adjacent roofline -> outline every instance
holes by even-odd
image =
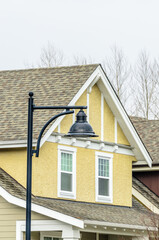
[[[84,228],[84,221],[61,213],[39,205],[34,203],[32,203],[32,211],[33,211],[40,214],[53,218],[66,223],[80,228]],[[17,206],[24,208],[26,208],[26,201],[24,200],[19,198],[12,195],[3,188],[0,185],[0,196],[1,196],[8,202]]]
[[[132,195],[140,202],[150,210],[155,213],[158,214],[159,214],[159,208],[158,208],[153,204],[145,197],[138,191],[133,187],[132,190]]]

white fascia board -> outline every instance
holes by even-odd
[[[84,223],[83,221],[69,216],[58,212],[53,210],[51,210],[45,207],[43,207],[37,204],[32,203],[31,206],[32,211],[54,219],[56,219],[63,222],[77,227],[82,228],[84,227]],[[26,208],[26,201],[17,197],[16,197],[12,195],[0,186],[0,196],[1,196],[8,202],[17,206],[24,208]]]
[[[124,132],[129,141],[132,146],[133,147],[139,150],[143,157],[146,161],[148,164],[150,168],[152,164],[152,160],[148,152],[137,133],[130,120],[125,110],[119,100],[110,83],[106,76],[101,67],[99,69],[98,67],[99,73],[99,75],[102,81],[102,85],[104,84],[105,88],[103,88],[103,86],[100,87],[100,82],[98,85],[100,89],[102,91],[106,100],[114,115],[117,119],[120,124],[120,119],[121,121],[122,129]]]
[[[9,148],[26,148],[27,146],[27,141],[25,140],[15,140],[11,141],[0,141],[0,149]],[[36,146],[36,140],[33,140],[33,146]]]
[[[132,188],[132,195],[145,206],[153,212],[157,214],[159,214],[159,208],[158,208],[153,204],[146,198],[134,188]]]
[[[116,228],[132,229],[139,230],[147,230],[148,226],[134,225],[126,224],[114,223],[102,221],[86,220],[84,220],[84,224],[88,225],[99,226],[111,227]],[[148,228],[155,231],[158,230],[154,227],[150,227]]]
[[[93,85],[97,82],[100,76],[99,75],[99,70],[100,66],[99,65],[96,69],[91,75],[85,83],[77,93],[68,105],[69,106],[73,106],[88,87],[91,85],[92,88],[92,82],[93,84]],[[41,142],[40,147],[41,147],[51,134],[56,128],[65,116],[66,115],[62,116],[58,118],[57,119],[52,125],[49,129],[45,134],[41,140]]]

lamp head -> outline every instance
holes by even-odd
[[[96,135],[91,126],[87,121],[87,117],[84,111],[82,110],[81,110],[77,113],[76,117],[76,121],[71,127],[67,135],[65,136],[76,137],[98,137],[98,135]]]

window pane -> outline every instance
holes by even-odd
[[[68,191],[72,192],[72,174],[65,173],[61,173],[61,190]]]
[[[44,240],[52,240],[52,237],[44,237]]]
[[[99,190],[98,194],[104,196],[109,196],[109,180],[107,179],[99,178],[98,181],[98,192]]]
[[[101,176],[105,177],[109,177],[109,160],[105,159],[99,158],[98,165],[98,175]]]
[[[72,154],[62,152],[61,155],[61,170],[64,171],[72,172]]]

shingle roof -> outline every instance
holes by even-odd
[[[133,199],[133,207],[129,207],[115,206],[103,204],[96,204],[83,202],[79,202],[67,200],[55,199],[51,199],[32,196],[32,202],[39,205],[61,213],[78,219],[85,220],[89,220],[102,221],[111,223],[115,223],[135,225],[145,226],[145,219],[148,220],[150,216],[150,211],[149,211],[135,199]],[[12,195],[21,199],[25,200],[25,188],[22,186],[14,179],[7,173],[4,170],[0,168],[0,186],[10,193]],[[151,224],[148,221],[147,224]]]
[[[133,177],[132,184],[133,184],[133,188],[134,188],[140,193],[147,199],[155,206],[158,208],[159,208],[159,197],[153,192],[145,185],[140,181],[137,178]]]
[[[159,125],[159,120],[147,120],[143,118],[133,117],[131,117],[131,120],[133,124],[141,138],[149,153],[153,161],[153,165],[158,164],[159,162]]]
[[[42,68],[36,69],[25,70],[9,71],[0,71],[0,104],[1,108],[0,135],[0,141],[17,140],[26,140],[27,124],[27,111],[28,94],[30,91],[34,92],[35,104],[38,105],[68,105],[71,100],[90,76],[99,65],[92,65],[79,66],[65,67],[49,68],[43,69]],[[35,136],[33,137],[37,137],[36,132],[40,133],[39,132],[40,129],[44,124],[53,114],[53,110],[42,111],[36,111],[34,115],[34,131],[36,128]]]

